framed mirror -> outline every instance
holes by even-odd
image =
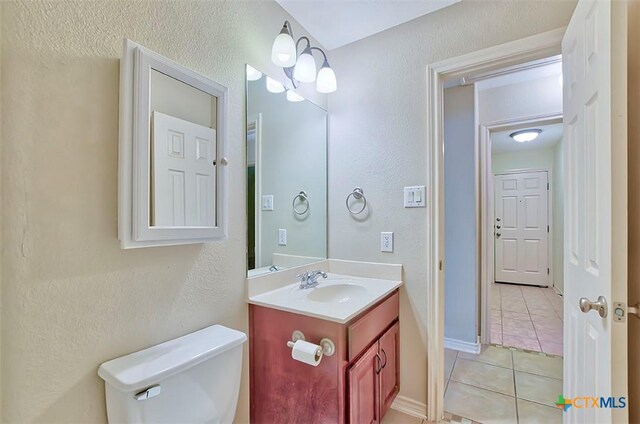
[[[129,248],[206,242],[226,238],[226,172],[227,114],[228,92],[227,88],[129,40],[125,40],[121,68],[119,176],[119,237],[122,248]]]
[[[248,275],[252,276],[327,259],[327,114],[325,110],[295,93],[287,90],[278,82],[247,64],[247,159]]]

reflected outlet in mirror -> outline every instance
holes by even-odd
[[[273,92],[268,89],[266,75],[247,65],[247,165],[248,191],[247,195],[248,237],[248,275],[252,276],[326,259],[327,255],[327,112],[320,107],[290,91]]]

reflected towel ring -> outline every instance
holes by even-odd
[[[353,191],[347,196],[346,201],[346,206],[349,212],[356,215],[362,213],[365,209],[367,205],[367,201],[365,196],[364,196],[362,188],[358,187],[357,187],[353,189]],[[363,205],[361,209],[357,211],[351,209],[349,205],[349,200],[352,196],[357,200],[363,199]]]
[[[310,203],[307,195],[305,191],[300,191],[300,193],[293,198],[292,207],[293,205],[293,211],[298,215],[302,215],[308,212],[309,211]],[[301,211],[296,208],[296,201],[299,197],[300,198],[302,202],[306,202],[306,207],[305,209]]]

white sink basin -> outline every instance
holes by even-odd
[[[319,278],[317,287],[307,289],[301,289],[298,283],[292,284],[254,296],[249,297],[249,303],[341,323],[346,323],[402,285],[401,281],[356,277],[328,273],[328,278]]]
[[[361,286],[353,284],[333,284],[335,285],[321,286],[317,287],[311,290],[307,296],[308,299],[312,301],[323,302],[333,302],[342,303],[351,301],[358,298],[356,297],[366,295],[367,289]]]

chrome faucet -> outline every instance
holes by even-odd
[[[309,272],[305,272],[297,276],[300,280],[300,284],[299,289],[306,289],[314,287],[319,284],[318,279],[321,275],[323,278],[327,278],[327,274],[322,271],[317,270]]]

